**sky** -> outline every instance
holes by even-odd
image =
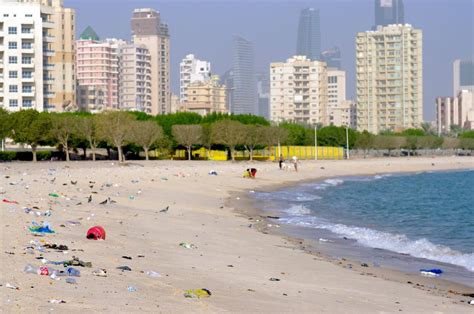
[[[75,8],[77,36],[90,24],[101,38],[120,38],[129,41],[131,37],[130,18],[134,8],[152,8],[160,12],[162,21],[169,25],[171,39],[171,76],[173,93],[179,93],[179,63],[184,56],[191,53],[201,60],[210,61],[213,74],[221,75],[232,66],[232,35],[239,35],[255,43],[255,57],[256,71],[268,72],[270,62],[284,61],[295,54],[298,20],[300,11],[305,8],[312,7],[320,10],[321,24],[322,50],[328,49],[336,45],[342,49],[342,67],[347,73],[347,99],[355,99],[355,33],[370,30],[374,22],[374,0],[317,0],[311,1],[289,0],[169,0],[165,1],[151,0],[64,0],[65,6]],[[435,97],[440,96],[452,96],[452,64],[455,59],[473,58],[474,52],[474,0],[405,0],[405,22],[423,31],[424,111],[424,119],[428,121],[435,120]]]

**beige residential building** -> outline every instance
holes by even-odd
[[[357,129],[357,109],[356,105],[353,101],[349,100],[345,100],[341,102],[340,106],[332,108],[328,111],[330,111],[329,115],[330,115],[331,124],[337,126],[347,126],[353,129]]]
[[[59,0],[2,0],[0,6],[0,106],[10,111],[32,108],[41,111],[57,111],[68,110],[74,107],[74,90],[75,86],[74,67],[74,61],[72,55],[74,40],[74,9],[63,8],[63,2]]]
[[[119,47],[119,108],[125,110],[140,111],[151,114],[152,110],[152,104],[151,97],[152,92],[151,69],[151,57],[149,52],[145,45],[129,44],[125,44],[120,46]]]
[[[356,39],[356,55],[357,119],[357,127],[359,131],[366,130],[372,133],[378,133],[384,130],[401,130],[409,128],[419,128],[422,122],[423,96],[422,30],[414,29],[410,24],[381,26],[375,31],[358,32]]]
[[[170,70],[170,41],[168,27],[166,24],[161,23],[160,13],[153,9],[145,8],[134,10],[131,21],[132,35],[132,42],[138,45],[145,45],[149,51],[151,58],[151,79],[152,83],[151,94],[151,115],[170,113],[171,107]]]
[[[457,126],[469,130],[474,130],[474,92],[471,90],[461,90],[456,97],[437,97],[436,100],[437,126],[438,134],[446,134],[450,132],[453,126]]]
[[[170,113],[175,113],[182,110],[180,98],[180,96],[173,94],[171,94],[171,103],[170,108],[171,106]]]
[[[328,124],[332,125],[339,126],[351,125],[350,120],[350,102],[346,104],[346,72],[335,68],[327,68],[328,86],[328,102],[327,106],[328,118],[329,119]]]
[[[290,121],[311,124],[321,123],[325,125],[329,124],[328,107],[328,83],[326,63],[319,61],[312,61],[303,56],[295,56],[284,62],[271,63],[270,68],[270,120],[277,122]]]
[[[223,85],[219,85],[219,76],[212,76],[210,80],[206,81],[197,81],[188,85],[185,92],[187,96],[187,100],[185,102],[181,102],[181,111],[191,112],[195,112],[201,115],[206,115],[212,113],[227,113],[229,108],[226,108],[226,87]]]

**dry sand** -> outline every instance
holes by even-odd
[[[331,176],[431,170],[474,168],[474,158],[468,157],[450,158],[402,158],[338,161],[301,161],[299,172],[279,171],[277,163],[252,163],[166,161],[132,162],[125,166],[110,162],[74,162],[8,163],[0,164],[0,198],[19,201],[19,205],[2,203],[0,219],[1,227],[0,288],[3,312],[83,312],[89,310],[104,312],[290,312],[365,313],[392,312],[427,313],[472,313],[474,307],[460,301],[470,299],[452,294],[441,296],[437,292],[418,289],[408,284],[360,274],[305,252],[293,242],[281,236],[259,232],[256,228],[249,228],[249,219],[238,212],[247,211],[250,203],[238,194],[251,190]],[[75,285],[66,283],[64,278],[58,281],[44,276],[23,273],[25,264],[42,265],[39,256],[55,261],[70,259],[75,256],[92,264],[92,268],[76,267],[82,272]],[[68,254],[48,250],[44,253],[35,250],[33,255],[25,251],[31,240],[68,245]],[[27,228],[32,222],[49,221],[55,233],[35,238]],[[102,225],[108,234],[105,242],[85,239],[87,229],[95,225]],[[185,289],[208,288],[213,296],[203,299],[189,299],[182,297]],[[23,208],[37,206],[42,212],[51,209],[51,217],[40,217],[25,213]],[[256,180],[241,179],[242,171],[251,165],[259,169]],[[93,277],[92,270],[106,268],[108,277]],[[193,243],[197,249],[187,249],[178,245],[182,242]],[[146,271],[157,271],[162,277],[154,278],[147,276]],[[50,299],[63,299],[66,304],[49,304]],[[133,270],[122,272],[115,267],[127,265]],[[108,196],[117,203],[100,205]],[[5,288],[6,283],[17,286],[19,290]],[[211,169],[218,171],[218,176],[207,175]],[[59,193],[59,198],[49,197],[47,193]],[[137,291],[129,293],[128,286],[136,287]],[[71,225],[67,221],[79,221],[81,225]],[[168,213],[159,212],[169,206]],[[269,281],[272,276],[281,281]],[[92,194],[92,203],[86,200]]]

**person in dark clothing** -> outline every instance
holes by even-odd
[[[279,161],[279,167],[281,171],[283,163],[285,160],[282,154],[280,154]]]

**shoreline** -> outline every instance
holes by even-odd
[[[441,170],[474,168],[474,158],[458,157],[438,158],[403,158],[339,161],[302,161],[299,173],[279,171],[277,163],[249,162],[168,161],[134,162],[121,166],[114,161],[102,162],[75,162],[1,163],[0,195],[7,199],[19,201],[19,205],[2,203],[0,219],[2,226],[0,288],[2,292],[2,307],[6,312],[57,311],[76,312],[95,309],[104,312],[318,312],[345,313],[350,308],[353,312],[468,312],[472,309],[466,304],[471,298],[432,290],[429,283],[411,280],[415,289],[403,279],[399,282],[388,279],[369,268],[357,269],[357,263],[345,260],[342,266],[315,252],[308,254],[309,242],[273,232],[276,228],[268,228],[248,195],[248,191],[277,188],[329,177],[356,175],[364,171],[382,173],[406,171]],[[73,255],[93,264],[92,269],[82,268],[76,285],[24,273],[23,268],[26,264],[41,265],[37,258],[41,256],[54,261],[68,259]],[[73,250],[67,254],[51,251],[27,253],[25,249],[31,240],[40,240],[67,245]],[[49,221],[56,234],[33,237],[27,228],[31,221]],[[91,241],[84,238],[87,228],[99,224],[107,230],[106,241]],[[204,287],[212,292],[212,297],[203,299],[185,299],[182,291]],[[23,212],[23,207],[37,206],[42,211],[50,208],[52,215],[45,218]],[[242,170],[252,166],[258,169],[257,179],[253,180],[241,178]],[[92,270],[106,268],[108,277],[93,277]],[[49,299],[64,299],[66,304],[48,304]],[[148,270],[162,274],[158,279],[147,276]],[[180,246],[184,242],[194,244],[196,249],[187,249]],[[131,271],[123,272],[115,268],[124,265],[130,266]],[[99,204],[108,197],[117,202],[112,204]],[[257,219],[262,220],[260,232],[256,225],[249,227]],[[6,283],[17,286],[20,290],[6,289]],[[59,194],[58,198],[47,197],[50,192]],[[207,174],[214,169],[219,174],[214,176]],[[136,287],[137,291],[128,292],[129,286]],[[86,200],[90,195],[94,196],[91,204]],[[350,263],[354,264],[352,269],[343,268]],[[71,225],[70,220],[81,223]]]
[[[233,207],[233,198],[238,197],[249,204],[237,212],[253,222],[258,221],[254,225],[259,232],[276,235],[282,237],[292,243],[298,248],[319,259],[344,268],[348,268],[363,275],[382,278],[388,280],[400,283],[407,283],[418,289],[428,291],[444,297],[455,297],[460,301],[466,298],[461,296],[474,290],[474,284],[471,286],[448,279],[427,277],[392,267],[382,266],[361,266],[365,261],[352,258],[342,257],[333,257],[328,251],[324,252],[318,247],[316,238],[311,238],[302,231],[304,228],[296,226],[284,224],[280,224],[277,219],[269,218],[282,213],[276,211],[260,209],[260,205],[265,202],[258,200],[248,191],[236,193],[229,198],[229,206]],[[430,172],[447,172],[471,170],[473,168],[468,167],[461,169],[446,169],[434,171],[430,170],[420,171],[389,172],[379,173],[363,173],[359,174],[322,177],[315,179],[309,179],[298,182],[284,183],[277,184],[262,188],[257,192],[276,192],[290,188],[293,188],[301,184],[322,182],[328,179],[339,179],[351,177],[366,176],[427,173]],[[413,256],[383,249],[378,250],[401,256],[404,255],[416,260],[425,260]],[[460,266],[427,259],[427,261],[449,266],[463,268]],[[464,269],[462,269],[470,274],[474,279],[474,273]],[[369,249],[377,249],[373,247],[366,247]]]

